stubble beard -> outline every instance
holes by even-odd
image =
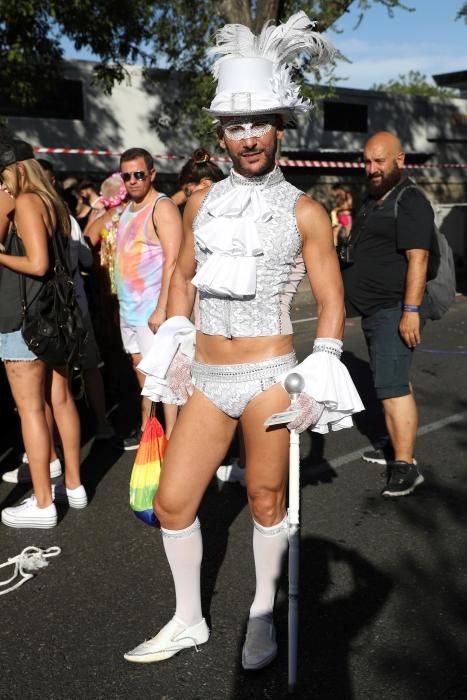
[[[232,155],[227,145],[227,150],[232,160],[234,171],[247,178],[250,177],[257,177],[265,175],[272,171],[275,166],[275,155],[277,148],[277,141],[276,139],[271,149],[262,148],[257,151],[265,155],[265,163],[259,167],[255,164],[252,164],[252,169],[248,169],[248,165],[246,162],[246,167],[242,164],[243,160],[242,155],[249,152],[247,150],[242,153]],[[256,153],[253,149],[251,152]]]
[[[395,163],[391,170],[384,176],[382,176],[381,183],[376,186],[368,177],[368,190],[371,196],[376,198],[380,198],[382,197],[400,182],[402,176],[402,172]]]

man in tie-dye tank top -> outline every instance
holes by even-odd
[[[149,349],[155,332],[166,319],[168,288],[178,255],[182,234],[181,218],[178,209],[167,196],[157,191],[153,185],[156,175],[152,156],[145,149],[131,148],[123,153],[120,160],[120,171],[131,201],[122,214],[119,223],[116,240],[115,278],[120,310],[120,323],[123,347],[130,356],[140,386],[144,385],[144,377],[135,368]],[[141,426],[122,442],[125,449],[137,449],[151,405],[148,399],[142,397]],[[164,405],[166,431],[169,436],[176,418],[176,407]]]

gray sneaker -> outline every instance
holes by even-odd
[[[389,462],[387,470],[388,474],[387,485],[380,494],[385,498],[407,496],[414,492],[415,488],[424,482],[424,478],[417,468],[415,464],[410,464],[399,459],[398,461]]]
[[[245,670],[258,670],[268,665],[273,661],[277,654],[277,646],[275,628],[272,619],[259,618],[250,618],[248,622],[246,636],[242,652],[242,665]]]
[[[384,466],[388,464],[388,462],[394,459],[394,452],[391,446],[389,448],[382,449],[384,448],[379,448],[371,450],[368,450],[362,453],[362,459],[367,462],[382,465]]]

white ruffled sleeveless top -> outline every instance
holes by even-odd
[[[270,174],[247,179],[232,170],[228,178],[213,185],[201,205],[193,224],[197,269],[192,281],[199,291],[199,315],[197,327],[202,333],[227,337],[253,337],[291,334],[290,306],[300,281],[306,272],[302,255],[302,239],[297,227],[295,211],[297,201],[303,193],[285,180],[281,171],[276,167]]]

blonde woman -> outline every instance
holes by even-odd
[[[51,451],[50,436],[46,418],[46,401],[50,402],[63,446],[65,461],[65,484],[56,486],[56,501],[68,500],[71,507],[84,507],[87,503],[86,492],[81,484],[79,471],[80,429],[78,413],[69,389],[67,375],[63,368],[49,368],[28,349],[21,335],[22,310],[20,277],[24,277],[27,303],[32,310],[54,263],[51,237],[55,231],[67,238],[70,233],[70,220],[62,201],[45,177],[41,167],[34,159],[32,148],[23,141],[0,144],[0,179],[5,190],[14,198],[15,206],[14,217],[5,241],[5,252],[0,254],[0,358],[4,363],[9,384],[20,416],[22,433],[34,494],[17,506],[2,510],[2,523],[17,528],[50,528],[57,524],[57,513],[52,494],[49,465]]]

